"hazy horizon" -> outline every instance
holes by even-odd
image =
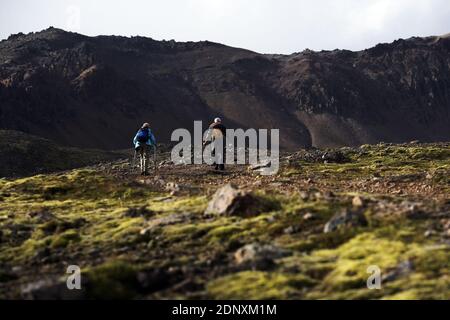
[[[6,39],[9,35],[21,32],[25,33],[40,31],[50,26],[91,36],[103,35],[138,36],[150,37],[156,40],[197,41],[207,40],[262,53],[285,54],[302,51],[307,48],[317,51],[339,49],[360,50],[372,47],[376,44],[414,36],[423,36],[441,35],[450,32],[450,6],[446,0],[346,0],[334,1],[330,0],[304,1],[286,0],[282,1],[266,0],[197,0],[145,1],[141,0],[113,3],[104,0],[92,2],[85,0],[44,0],[39,2],[30,0],[19,0],[2,4],[0,14],[0,39]]]

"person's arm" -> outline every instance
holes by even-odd
[[[210,126],[207,131],[204,137],[203,144],[204,145],[205,145],[209,142],[211,142],[212,138],[212,130],[211,126]]]

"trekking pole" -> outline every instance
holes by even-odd
[[[154,164],[154,169],[156,172],[157,168],[157,150],[156,145],[153,145],[153,149],[154,159],[153,158]]]
[[[138,150],[134,149],[134,153],[132,165],[132,171],[134,171],[136,167],[137,155],[137,151]]]

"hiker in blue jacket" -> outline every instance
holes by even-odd
[[[133,139],[133,143],[136,151],[139,155],[140,163],[141,175],[149,175],[148,170],[148,166],[150,155],[150,149],[152,146],[156,146],[156,140],[150,128],[149,123],[144,123],[138,131]]]

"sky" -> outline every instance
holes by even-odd
[[[288,54],[308,49],[320,51],[337,49],[361,50],[383,42],[391,42],[397,39],[419,36],[441,35],[450,33],[450,0],[247,0],[129,0],[125,1],[97,0],[0,0],[0,39],[5,39],[11,34],[21,32],[25,33],[39,31],[51,26],[92,36],[99,35],[147,36],[157,40],[196,41],[207,40],[248,49],[262,53],[273,53]]]

